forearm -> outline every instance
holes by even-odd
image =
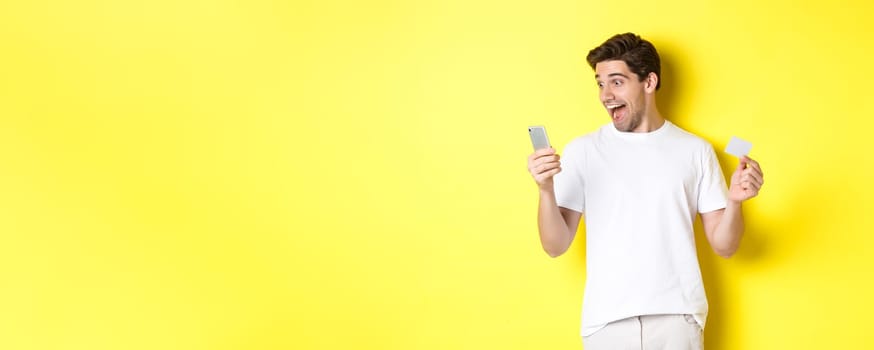
[[[714,231],[713,236],[710,241],[715,251],[721,256],[725,258],[731,257],[739,247],[745,228],[742,206],[741,202],[733,201],[729,200],[717,227]]]
[[[552,257],[556,257],[564,253],[570,245],[572,240],[572,235],[568,226],[557,205],[554,192],[550,190],[544,190],[540,189],[540,196],[538,214],[538,226],[542,248]]]

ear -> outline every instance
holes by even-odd
[[[645,91],[648,93],[652,93],[656,91],[656,87],[658,86],[659,77],[653,72],[650,72],[647,76],[644,82]]]

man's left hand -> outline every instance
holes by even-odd
[[[740,162],[737,168],[732,175],[729,190],[729,200],[740,202],[755,197],[758,193],[764,182],[763,177],[763,173],[758,163],[754,160],[746,156],[740,157]]]

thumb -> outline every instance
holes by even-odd
[[[740,159],[740,161],[736,169],[737,172],[742,171],[745,169],[749,159],[747,156],[742,156]]]

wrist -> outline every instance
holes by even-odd
[[[728,199],[726,205],[727,210],[729,207],[733,209],[740,209],[742,206],[742,201],[738,200]]]
[[[539,186],[539,192],[541,195],[545,195],[554,196],[554,187],[551,185],[546,185],[542,186]]]

